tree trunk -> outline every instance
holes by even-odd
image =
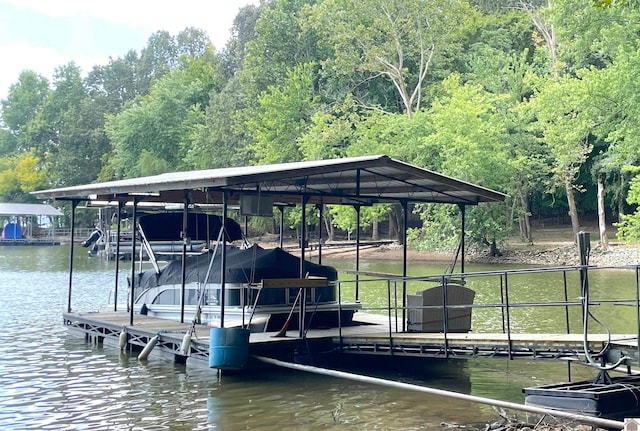
[[[576,236],[580,228],[575,199],[574,190],[570,181],[565,180],[565,187],[567,196],[567,200],[569,209],[569,213],[571,220],[572,228],[574,235],[574,241],[576,241]]]
[[[606,229],[606,222],[604,202],[604,186],[601,178],[597,178],[597,192],[598,214],[599,227],[600,239],[600,244],[602,251],[608,251],[609,247],[607,234]]]
[[[395,236],[399,244],[403,245],[403,237],[402,233],[404,228],[402,225],[403,216],[402,211],[402,206],[398,204],[393,206],[393,210],[389,214],[390,238]]]
[[[379,223],[377,219],[374,219],[372,225],[372,240],[374,240],[375,241],[379,239]]]
[[[329,214],[327,210],[323,215],[324,220],[326,233],[328,237],[327,240],[329,241],[333,241],[334,237],[334,233],[335,233],[333,224],[331,218],[331,214]]]
[[[526,192],[522,191],[518,194],[520,194],[520,198],[523,214],[521,218],[522,220],[523,237],[531,244],[533,243],[532,231],[531,227],[530,216],[528,209],[528,196]]]

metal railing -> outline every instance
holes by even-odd
[[[444,333],[444,347],[448,349],[448,335],[453,332],[465,332],[458,329],[451,331],[450,315],[463,310],[471,310],[471,331],[478,333],[506,333],[509,347],[513,344],[512,333],[556,333],[577,334],[594,331],[633,335],[638,345],[636,354],[640,362],[640,266],[574,266],[516,269],[408,277],[360,271],[354,279],[344,279],[340,281],[340,300],[352,300],[357,285],[364,312],[386,314],[388,319],[389,344],[393,333],[408,332],[409,317],[417,309],[426,314],[437,315],[440,320],[436,326],[439,330],[425,331]],[[416,289],[418,293],[437,286],[444,286],[437,301],[421,305],[409,304],[409,289]],[[449,288],[452,284],[465,286],[475,291],[475,297],[468,303],[462,302],[454,303],[448,298]],[[586,313],[589,327],[584,325]],[[351,271],[345,273],[350,275],[357,274]]]

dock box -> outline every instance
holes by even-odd
[[[418,291],[415,295],[407,295],[408,319],[408,331],[413,332],[444,332],[444,306],[443,308],[444,298],[443,286],[439,285],[422,291]],[[457,283],[446,283],[447,306],[460,306],[458,307],[447,307],[447,332],[469,332],[471,328],[472,305],[475,295],[474,291]]]

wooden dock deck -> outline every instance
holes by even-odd
[[[415,357],[440,358],[507,357],[511,359],[522,357],[545,359],[579,358],[583,351],[583,334],[542,334],[472,333],[436,333],[396,332],[395,321],[384,315],[358,312],[353,319],[359,324],[340,328],[309,329],[304,338],[300,338],[298,329],[289,329],[285,337],[275,337],[275,332],[250,334],[249,354],[266,355],[290,358],[302,343],[317,342],[334,352],[363,355],[411,356]],[[183,355],[180,350],[183,338],[192,323],[184,323],[135,314],[133,325],[129,325],[129,312],[96,312],[92,313],[67,313],[63,315],[65,324],[71,332],[82,335],[89,343],[119,346],[119,337],[123,330],[127,332],[127,348],[133,351],[141,350],[157,334],[158,340],[153,352],[178,362],[195,361],[208,363],[210,326],[195,325],[188,355]],[[638,362],[638,343],[636,334],[588,334],[588,347],[593,352],[598,352],[608,342]]]

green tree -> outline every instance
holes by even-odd
[[[226,79],[230,79],[242,71],[248,43],[256,38],[255,26],[262,10],[265,6],[246,5],[240,9],[233,22],[231,30],[231,36],[221,53],[222,67],[223,74]]]
[[[32,71],[25,71],[20,74],[17,82],[10,86],[7,98],[1,101],[2,113],[2,124],[6,127],[7,133],[0,149],[0,156],[10,154],[16,151],[28,151],[33,147],[33,143],[27,138],[29,125],[43,109],[50,92],[48,80]]]
[[[255,36],[245,43],[246,53],[240,78],[243,91],[242,96],[246,105],[252,108],[260,95],[270,87],[277,86],[287,79],[291,71],[300,65],[318,60],[316,43],[318,38],[312,33],[304,31],[300,16],[306,6],[315,3],[315,0],[276,0],[262,7],[254,28]]]
[[[131,50],[121,58],[114,59],[110,59],[106,65],[96,65],[89,73],[86,80],[87,89],[92,98],[98,103],[104,106],[103,111],[113,114],[115,114],[128,102],[136,97],[147,93],[149,89],[142,89],[137,76],[137,71],[139,60],[138,54],[135,50]]]
[[[421,107],[424,83],[436,54],[446,44],[450,42],[452,32],[461,28],[463,19],[472,22],[469,18],[474,12],[466,3],[455,0],[439,1],[383,0],[325,0],[314,6],[310,21],[312,26],[332,50],[332,54],[323,64],[323,70],[350,76],[362,72],[366,81],[381,75],[387,78],[395,90],[405,113],[409,117]]]
[[[305,133],[315,108],[313,87],[312,83],[314,64],[308,63],[301,65],[290,71],[282,86],[273,86],[259,97],[259,110],[255,118],[248,122],[247,126],[253,135],[255,143],[251,148],[256,161],[260,163],[290,162],[302,160],[302,156],[296,141]]]
[[[246,142],[250,139],[239,114],[245,106],[238,95],[241,91],[237,77],[232,77],[220,92],[211,91],[209,104],[206,109],[203,122],[194,125],[191,132],[191,145],[187,148],[184,161],[186,166],[194,169],[217,168],[248,165],[250,161]]]
[[[210,91],[219,86],[219,70],[214,56],[204,56],[196,59],[185,59],[183,66],[171,72],[155,83],[149,95],[137,98],[117,115],[108,117],[105,128],[113,146],[113,153],[109,156],[107,166],[102,170],[101,179],[111,175],[118,177],[128,177],[155,174],[157,169],[184,169],[186,153],[191,146],[196,125],[203,123],[204,110],[208,103]]]
[[[47,187],[47,176],[40,158],[36,156],[34,150],[8,156],[0,157],[0,201],[19,202],[34,202],[35,200],[29,193],[39,189],[43,189]]]
[[[439,166],[438,171],[450,176],[497,190],[509,190],[512,184],[513,168],[509,161],[509,155],[507,151],[508,133],[501,111],[497,109],[503,96],[487,93],[481,85],[463,84],[458,76],[453,75],[443,82],[444,95],[434,102],[429,117],[433,132],[423,138],[424,145],[430,153],[439,153]],[[507,219],[508,215],[504,210],[504,206],[484,205],[472,208],[467,214],[467,230],[476,242],[486,243],[505,238],[510,232],[511,221]],[[417,209],[430,232],[416,236],[441,238],[445,232],[449,233],[459,226],[459,218],[451,216],[453,209],[447,207],[437,208],[421,205]]]
[[[594,126],[589,115],[584,113],[581,108],[582,88],[580,81],[566,76],[559,79],[543,79],[535,95],[528,103],[536,119],[532,126],[547,148],[551,159],[551,172],[553,176],[552,186],[564,188],[574,233],[578,232],[580,225],[575,198],[575,192],[584,190],[576,181],[580,169],[586,161],[593,147],[590,137]]]

